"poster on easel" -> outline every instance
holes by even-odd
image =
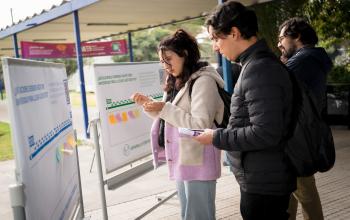
[[[14,149],[17,175],[17,182],[24,185],[25,209],[26,219],[47,220],[63,220],[71,218],[79,202],[79,186],[75,137],[72,122],[72,116],[68,88],[68,81],[64,64],[58,64],[9,58],[4,58],[3,65],[5,82],[11,125],[12,141]]]
[[[96,94],[97,104],[100,116],[101,128],[101,143],[103,148],[106,172],[109,173],[125,165],[148,155],[151,153],[150,140],[150,131],[152,120],[144,114],[142,108],[134,103],[130,98],[133,93],[140,92],[156,100],[161,100],[163,95],[163,91],[161,87],[161,81],[163,72],[158,62],[150,62],[148,63],[103,64],[97,64],[94,66],[96,87]]]

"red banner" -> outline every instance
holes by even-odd
[[[69,58],[76,57],[76,51],[74,43],[47,43],[31,42],[21,41],[21,46],[22,58]],[[102,42],[82,43],[82,53],[83,57],[104,56],[118,55],[127,54],[127,49],[126,40],[125,39],[121,40],[116,40],[114,41]]]

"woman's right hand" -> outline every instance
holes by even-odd
[[[131,97],[131,98],[136,104],[141,105],[142,105],[147,102],[152,101],[149,97],[146,96],[141,93],[135,92],[137,93],[134,93]]]

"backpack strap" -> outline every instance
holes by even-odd
[[[198,77],[190,81],[189,88],[189,96],[191,100],[192,89],[194,84],[197,79],[198,78],[200,77]]]
[[[192,89],[195,82],[199,77],[196,78],[191,81],[190,80],[189,89],[189,96],[191,100]],[[214,123],[217,128],[219,127],[219,123],[214,119]],[[216,81],[216,83],[218,90],[220,89],[218,84]],[[221,96],[219,92],[220,98]]]

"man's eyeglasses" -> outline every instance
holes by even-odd
[[[278,42],[281,43],[282,41],[286,36],[279,36],[278,38]]]

